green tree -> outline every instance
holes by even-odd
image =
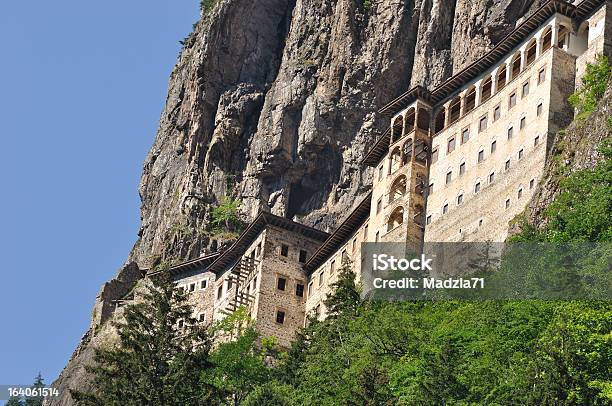
[[[339,271],[338,277],[336,281],[330,285],[331,289],[333,293],[327,297],[324,303],[327,309],[328,316],[332,318],[343,316],[356,316],[361,302],[361,295],[356,280],[356,274],[352,269],[352,265],[349,261],[345,261]]]
[[[151,279],[142,298],[125,308],[125,322],[115,322],[119,338],[118,344],[113,346],[109,345],[96,349],[93,365],[88,366],[87,370],[94,375],[94,391],[87,393],[75,391],[71,392],[78,405],[117,406],[136,406],[209,405],[213,403],[215,393],[213,387],[205,382],[201,382],[199,372],[212,367],[209,358],[210,338],[207,332],[192,319],[193,310],[187,302],[186,295],[177,289],[165,270]]]
[[[223,402],[239,406],[256,387],[270,380],[270,369],[265,365],[266,357],[272,352],[273,342],[262,340],[252,324],[246,308],[242,307],[235,313],[227,317],[215,327],[217,337],[223,341],[210,356],[215,365],[213,369],[204,372],[203,380],[211,382],[217,390]]]
[[[42,396],[34,396],[32,397],[26,397],[25,405],[28,406],[42,406],[44,397]],[[36,389],[39,390],[45,387],[44,381],[42,376],[40,372],[38,374],[35,378],[34,382],[32,386],[31,385],[32,389]]]
[[[15,397],[10,397],[5,405],[6,406],[23,406],[24,404],[19,398]]]
[[[241,228],[242,224],[238,214],[238,212],[241,202],[226,195],[221,201],[218,206],[213,209],[211,214],[212,218],[211,223],[214,228],[218,229],[222,229],[228,232],[236,232]]]

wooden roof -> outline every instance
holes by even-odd
[[[222,254],[219,251],[214,253],[208,254],[196,259],[192,260],[170,267],[168,271],[171,275],[176,276],[192,271],[197,270],[206,271],[206,268],[217,258]],[[147,274],[149,276],[153,276],[163,271],[155,271]]]
[[[434,105],[443,102],[453,95],[464,86],[497,63],[503,61],[513,49],[517,46],[530,34],[538,28],[548,19],[556,13],[560,13],[580,22],[592,14],[597,7],[603,4],[607,0],[584,0],[576,6],[561,0],[549,0],[540,7],[500,41],[497,45],[483,56],[448,79],[430,92],[420,86],[414,87],[390,102],[378,111],[379,113],[390,117],[420,98]],[[373,147],[362,160],[362,164],[370,166],[376,166],[385,154],[389,144],[390,138],[389,129],[375,142]]]
[[[501,61],[530,34],[538,28],[549,18],[556,13],[562,14],[573,18],[578,10],[580,15],[588,15],[588,11],[598,4],[606,0],[585,0],[577,7],[567,2],[560,0],[550,0],[545,3],[508,34],[492,49],[483,56],[454,75],[437,87],[428,95],[428,100],[435,104],[447,99],[463,86],[471,81],[495,64]],[[392,116],[419,97],[424,90],[415,91],[415,87],[396,98],[380,109],[379,113],[388,116]]]
[[[208,271],[219,273],[224,271],[235,264],[245,252],[246,250],[263,230],[268,225],[273,225],[318,241],[323,242],[327,240],[329,234],[320,230],[298,223],[286,218],[277,216],[266,212],[261,212],[256,218],[241,234],[236,241],[211,264]]]
[[[372,192],[370,192],[358,205],[328,238],[324,243],[311,257],[303,267],[308,275],[317,268],[330,257],[331,254],[337,251],[340,246],[344,244],[363,223],[368,217],[370,212]]]

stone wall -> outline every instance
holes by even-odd
[[[428,197],[427,214],[430,224],[426,226],[425,241],[478,241],[482,240],[503,241],[507,235],[508,221],[524,210],[543,171],[550,134],[571,121],[571,112],[568,108],[567,97],[572,89],[575,66],[574,57],[557,48],[550,48],[498,93],[434,137],[433,148],[438,148],[439,160],[431,165],[429,181],[434,186]],[[454,151],[447,155],[447,141],[455,136],[456,146]],[[461,145],[461,132],[468,127],[470,132],[470,139]],[[488,120],[487,128],[479,133],[479,120],[486,116]],[[493,111],[497,105],[501,108],[500,117],[493,122]],[[529,81],[529,94],[522,98],[522,86]],[[508,100],[511,94],[516,94],[516,104],[510,109]],[[545,68],[545,80],[538,85],[539,71]],[[465,163],[465,174],[458,174],[461,163]],[[447,172],[452,172],[452,180],[446,185]],[[443,207],[448,203],[448,212],[442,215]],[[482,162],[478,162],[480,150],[484,154]],[[512,127],[512,138],[508,138],[508,129]],[[525,126],[521,130],[520,123],[525,117]],[[480,183],[480,190],[476,194],[475,185]],[[458,198],[461,194],[464,200],[458,205]],[[493,141],[496,145],[495,151],[491,153]],[[538,104],[542,105],[538,115]],[[505,166],[509,159],[510,167]]]

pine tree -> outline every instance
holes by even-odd
[[[34,396],[32,397],[27,397],[25,403],[26,406],[42,406],[44,397],[42,396]],[[40,372],[37,375],[31,388],[39,390],[45,387],[44,381]]]
[[[207,331],[196,324],[192,317],[193,310],[187,302],[187,296],[175,287],[166,271],[151,279],[142,300],[125,308],[125,322],[115,322],[119,337],[118,345],[96,349],[94,364],[86,368],[94,375],[94,390],[88,393],[74,391],[70,392],[78,405],[97,406],[151,406],[208,405],[213,403],[214,390],[211,385],[201,382],[199,372],[211,367],[209,356],[211,341]]]
[[[11,397],[5,405],[6,406],[22,406],[24,405],[22,401],[19,398],[15,397]]]
[[[356,282],[356,275],[352,269],[352,263],[345,261],[339,272],[338,279],[331,286],[333,293],[327,297],[324,303],[328,311],[329,318],[333,318],[341,315],[352,316],[356,316],[361,302],[361,297],[358,286]]]

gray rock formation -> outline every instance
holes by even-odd
[[[538,6],[527,0],[414,0],[219,0],[214,8],[203,16],[187,39],[170,78],[168,94],[155,142],[145,161],[140,189],[142,224],[138,240],[127,260],[144,270],[157,259],[187,259],[199,256],[211,245],[207,227],[211,209],[225,194],[242,199],[244,220],[252,219],[259,210],[268,210],[323,229],[331,228],[368,190],[372,175],[358,164],[365,152],[388,124],[374,112],[413,84],[436,85],[494,46],[515,24],[518,18]],[[46,405],[72,405],[67,388],[83,388],[88,379],[83,366],[90,361],[102,317],[97,317],[56,384],[63,394]],[[111,283],[119,289],[106,288],[98,297],[96,309],[109,309],[108,302],[120,298],[125,286]]]

